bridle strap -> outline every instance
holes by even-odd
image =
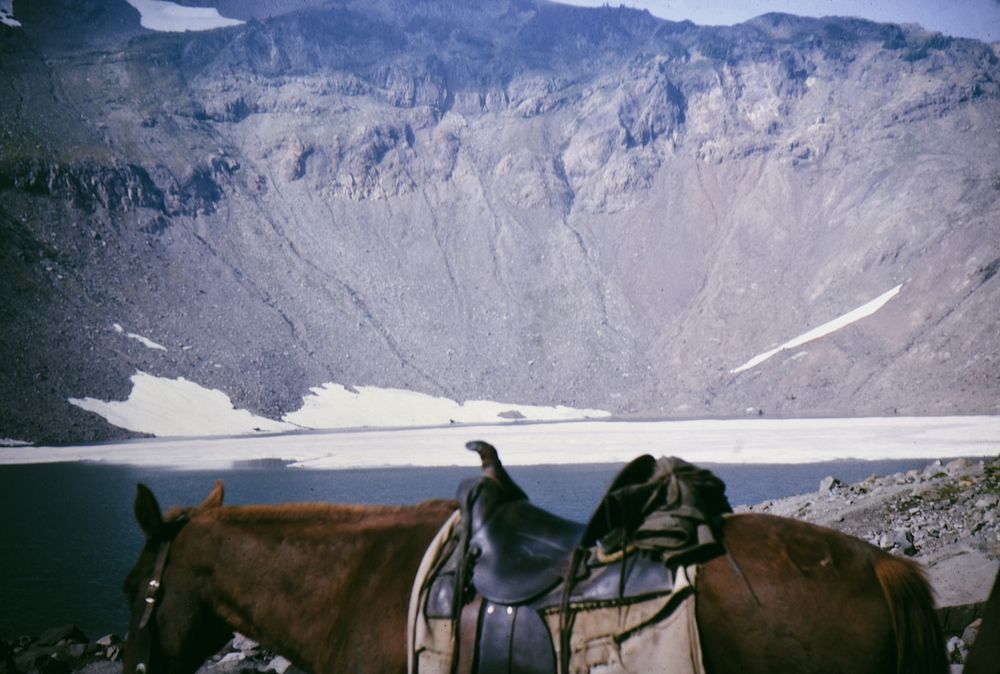
[[[152,575],[146,586],[143,599],[145,604],[144,610],[137,627],[138,651],[137,663],[135,669],[136,674],[147,674],[149,667],[149,660],[151,659],[153,635],[149,627],[160,597],[160,589],[170,547],[171,539],[166,539],[159,544]]]
[[[168,539],[160,543],[153,569],[153,574],[147,584],[144,597],[145,607],[138,626],[140,630],[146,628],[152,617],[158,602],[162,583],[162,578],[170,548],[171,540]]]

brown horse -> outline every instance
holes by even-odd
[[[140,484],[134,512],[146,536],[145,548],[125,584],[132,611],[125,653],[125,674],[190,674],[237,630],[280,653],[311,673],[406,671],[406,612],[412,584],[425,548],[457,504],[439,500],[406,507],[303,504],[221,507],[223,488],[218,482],[209,497],[197,508],[171,511],[164,518],[152,493]],[[722,531],[728,554],[701,565],[696,580],[697,614],[705,665],[709,673],[848,672],[854,674],[896,672],[947,672],[945,651],[928,584],[918,566],[841,533],[801,522],[759,514],[729,515]]]

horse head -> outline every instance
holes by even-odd
[[[156,499],[148,487],[139,483],[134,507],[135,515],[145,537],[145,544],[138,560],[126,578],[124,589],[130,606],[130,620],[125,649],[124,674],[188,674],[197,670],[203,661],[218,650],[231,637],[231,631],[226,624],[207,609],[200,597],[199,579],[195,568],[189,560],[192,551],[186,549],[183,533],[188,522],[198,514],[221,506],[224,492],[221,481],[217,481],[213,490],[201,505],[193,508],[173,509],[164,516]]]

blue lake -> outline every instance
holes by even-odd
[[[198,504],[209,492],[217,478],[224,479],[227,505],[303,501],[407,504],[430,498],[452,497],[461,479],[477,474],[476,468],[396,468],[345,470],[313,470],[267,467],[212,471],[182,471],[82,463],[0,466],[0,636],[5,638],[38,633],[50,627],[73,623],[93,639],[108,633],[123,634],[127,627],[127,612],[121,587],[125,576],[142,547],[142,536],[131,514],[137,482],[151,486],[162,507]],[[724,480],[733,506],[816,490],[820,480],[830,474],[852,483],[873,474],[884,474],[926,466],[929,459],[874,461],[851,461],[788,465],[738,464],[705,464]],[[508,470],[536,503],[571,519],[586,519],[620,466],[615,463],[549,466],[513,466]]]

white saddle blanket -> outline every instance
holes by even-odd
[[[695,613],[695,594],[696,566],[677,569],[673,591],[669,594],[622,606],[570,606],[574,616],[570,645],[570,671],[574,674],[642,674],[653,671],[668,674],[705,674]],[[425,581],[460,519],[457,511],[444,525],[426,552],[416,577],[410,603],[408,629],[408,674],[450,674],[455,642],[452,620],[427,618],[424,606],[426,600]],[[559,649],[559,610],[552,609],[542,613],[554,643]]]

